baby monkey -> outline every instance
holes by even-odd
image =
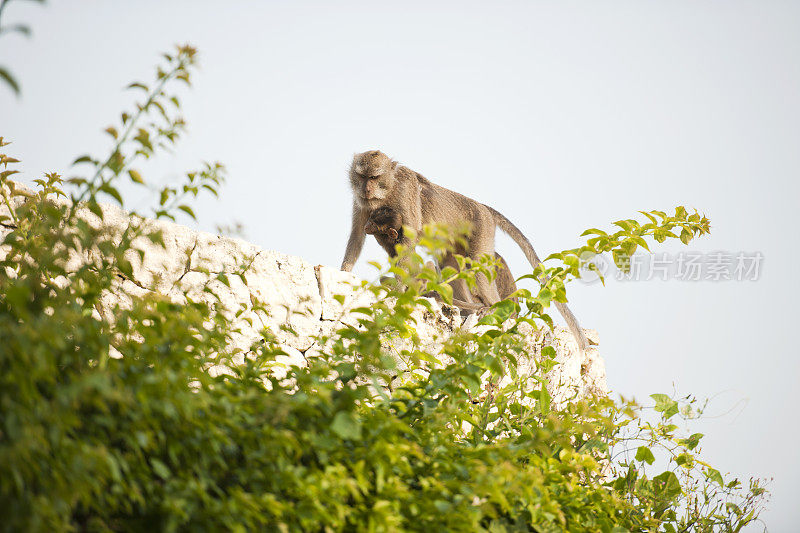
[[[364,230],[366,234],[374,235],[377,241],[390,257],[397,257],[395,246],[401,242],[403,237],[402,220],[400,214],[389,206],[382,206],[372,211],[365,225]],[[495,257],[500,263],[497,270],[497,276],[495,282],[501,299],[506,299],[518,289],[515,280],[504,258],[499,254],[495,252]],[[470,294],[462,294],[458,286],[453,285],[454,293],[454,304],[464,309],[475,310],[485,307],[474,301]]]
[[[395,246],[401,242],[403,236],[402,221],[400,214],[389,206],[382,206],[372,211],[365,225],[364,230],[366,234],[374,235],[377,241],[384,250],[392,257],[397,257]]]

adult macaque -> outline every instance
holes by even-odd
[[[350,271],[361,252],[366,234],[366,226],[371,214],[382,207],[388,207],[398,214],[403,224],[418,232],[424,224],[439,223],[458,228],[466,222],[473,228],[466,240],[466,246],[457,247],[453,252],[475,260],[484,254],[495,255],[494,236],[497,227],[509,235],[523,251],[530,264],[534,268],[541,262],[530,242],[518,228],[499,212],[460,194],[435,184],[413,170],[400,165],[378,150],[374,150],[354,155],[349,177],[354,199],[351,231],[341,268],[346,271]],[[497,284],[479,273],[476,277],[477,288],[473,297],[484,306],[490,306],[501,300]],[[556,306],[569,326],[581,349],[587,348],[589,343],[576,318],[565,304],[556,301]],[[454,292],[470,294],[464,287],[454,287]],[[398,235],[403,244],[410,244],[406,236]],[[448,266],[446,257],[441,266]]]

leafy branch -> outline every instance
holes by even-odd
[[[85,199],[89,208],[99,216],[100,210],[95,199],[99,193],[105,193],[122,205],[122,196],[112,182],[125,173],[134,184],[147,186],[142,174],[132,166],[138,158],[150,159],[158,148],[166,149],[175,143],[185,128],[185,122],[179,114],[180,101],[177,95],[166,90],[170,81],[179,80],[191,86],[191,69],[196,65],[197,50],[189,45],[177,46],[174,54],[163,54],[165,63],[157,68],[152,88],[143,82],[134,82],[128,85],[128,89],[139,90],[145,92],[145,100],[136,104],[133,111],[121,113],[119,127],[109,125],[104,131],[113,139],[114,143],[109,156],[102,161],[87,155],[79,156],[73,164],[89,164],[95,168],[91,178],[74,177],[68,181],[78,187],[81,193],[72,198],[73,210]],[[197,195],[201,189],[206,189],[216,196],[223,179],[224,168],[218,163],[208,164],[200,171],[186,174],[189,182],[179,191],[173,187],[165,186],[158,192],[161,207],[155,211],[155,216],[173,218],[164,207],[168,200]],[[189,206],[173,202],[169,205],[183,211],[193,218],[194,214]]]
[[[30,27],[24,24],[2,25],[2,16],[5,9],[11,0],[0,0],[0,35],[6,34],[17,33],[24,35],[26,37],[30,37],[32,33]],[[21,90],[19,84],[15,78],[6,67],[0,66],[0,77],[11,89],[19,97]],[[42,4],[45,0],[32,0]]]

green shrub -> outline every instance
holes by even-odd
[[[696,455],[701,434],[681,438],[673,418],[692,415],[691,406],[654,394],[656,418],[649,422],[635,403],[594,396],[556,405],[548,395],[546,372],[555,365],[553,349],[543,349],[533,382],[517,380],[483,394],[483,384],[517,372],[517,359],[530,356],[519,332],[523,324],[547,328],[550,301],[566,301],[565,284],[579,276],[579,257],[609,251],[620,262],[648,241],[677,237],[686,242],[709,231],[708,219],[679,207],[672,216],[656,211],[644,214],[648,221],[622,220],[616,233],[592,230],[585,246],[550,256],[546,270],[549,280],[536,294],[520,290],[520,303],[503,301],[481,320],[483,333],[461,334],[446,341],[440,353],[426,353],[417,341],[412,312],[429,302],[421,296],[432,289],[449,298],[447,281],[456,275],[470,279],[479,271],[493,272],[488,258],[462,271],[431,272],[413,250],[403,251],[404,264],[416,265],[413,277],[393,260],[387,268],[401,283],[370,286],[379,298],[374,306],[358,309],[360,328],[346,326],[317,340],[321,351],[306,368],[292,367],[285,379],[273,376],[274,358],[282,353],[271,332],[266,330],[241,364],[233,364],[232,323],[215,306],[187,298],[182,304],[151,290],[109,307],[104,297],[119,290],[118,279],[132,279],[131,255],[142,255],[137,238],[163,244],[161,235],[135,217],[123,232],[108,232],[79,211],[82,206],[102,218],[98,198],[105,195],[122,202],[117,180],[144,181],[133,165],[177,138],[184,122],[172,114],[180,103],[165,92],[175,78],[188,82],[196,52],[183,46],[159,68],[154,87],[132,84],[146,94],[133,113],[123,114],[121,127],[107,130],[115,143],[107,159],[78,158],[93,170],[88,177],[73,180],[70,201],[59,201],[63,181],[54,173],[43,178],[35,195],[16,189],[10,179],[14,158],[0,154],[4,236],[0,283],[0,528],[9,531],[121,530],[432,531],[735,531],[757,518],[765,490],[755,480],[744,490],[736,480],[728,481]],[[215,163],[188,175],[184,185],[162,189],[153,215],[170,218],[177,209],[194,216],[185,199],[207,189],[215,194],[224,170]],[[429,228],[418,238],[435,255],[449,248],[452,236],[442,228]],[[404,373],[383,346],[394,336],[405,339]],[[649,475],[657,456],[663,457],[664,473]],[[223,364],[230,371],[213,377],[207,368]]]

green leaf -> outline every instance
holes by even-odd
[[[8,32],[9,33],[20,33],[27,37],[31,37],[31,30],[29,26],[22,24],[17,24],[13,25],[0,27],[0,34]]]
[[[664,419],[668,419],[675,415],[679,413],[679,407],[677,402],[673,401],[663,412],[662,415]]]
[[[126,87],[126,89],[131,89],[135,88],[140,89],[146,92],[150,92],[148,86],[142,83],[138,82],[133,82]]]
[[[673,401],[668,395],[656,393],[649,396],[656,402],[655,409],[657,411],[662,411]]]
[[[169,479],[172,475],[169,469],[163,462],[155,458],[150,459],[150,463],[153,469],[153,472],[161,478],[165,480]]]
[[[137,170],[133,169],[128,169],[128,173],[132,181],[139,184],[146,184],[141,176],[141,175]]]
[[[701,439],[704,435],[701,433],[695,433],[683,441],[683,442],[690,451],[697,447]]]
[[[163,236],[163,232],[161,230],[157,230],[146,234],[147,239],[151,241],[154,244],[158,245],[163,248],[165,245]]]
[[[674,472],[670,471],[666,471],[661,474],[653,478],[653,480],[658,488],[661,496],[667,500],[672,500],[681,494],[682,490],[678,479]]]
[[[109,195],[113,198],[121,205],[123,204],[123,200],[118,190],[109,184],[105,183],[98,189],[103,192]]]
[[[97,201],[92,198],[87,202],[87,206],[90,211],[97,216],[102,219],[103,217],[103,213],[101,208]]]
[[[7,84],[18,97],[20,93],[20,87],[15,79],[6,68],[0,66],[0,79],[4,80]]]
[[[640,446],[637,450],[635,460],[639,461],[643,461],[649,464],[654,464],[655,458],[652,452],[648,447],[644,446]]]
[[[94,159],[91,156],[87,155],[82,155],[74,160],[71,165],[74,165],[82,163],[96,163]]]
[[[28,303],[30,296],[30,291],[27,287],[19,285],[11,285],[6,291],[4,298],[11,308],[19,308],[24,306]]]
[[[501,323],[510,318],[513,314],[517,312],[518,308],[517,304],[513,301],[509,300],[503,300],[493,305],[495,312],[500,322]],[[452,294],[452,289],[449,285],[445,285],[445,287],[450,288]]]
[[[352,413],[344,411],[339,411],[335,417],[331,425],[331,430],[340,437],[344,439],[356,440],[360,440],[361,434],[361,429],[362,425],[360,420]]]
[[[626,232],[630,232],[633,227],[629,220],[619,220],[612,223],[616,225]]]
[[[187,205],[181,205],[177,207],[178,209],[184,212],[188,215],[193,219],[196,220],[196,217],[194,211]]]
[[[551,397],[544,381],[541,386],[539,397],[539,407],[541,415],[547,415],[550,411],[551,401]]]
[[[585,231],[581,234],[581,236],[594,235],[606,236],[607,234],[608,233],[600,229],[592,228]]]
[[[643,211],[640,211],[638,212],[644,215],[649,219],[651,223],[656,224],[657,224],[657,220],[654,216],[647,212]]]
[[[124,165],[124,157],[119,151],[115,151],[109,159],[108,163],[108,167],[116,176],[120,173]]]
[[[720,472],[713,468],[707,468],[706,473],[707,478],[721,486],[724,486],[724,482]]]
[[[133,276],[133,269],[131,263],[124,257],[119,259],[118,264],[119,269],[127,278],[131,279]]]
[[[152,105],[156,107],[164,118],[169,121],[169,117],[162,104],[156,100],[152,100]]]

